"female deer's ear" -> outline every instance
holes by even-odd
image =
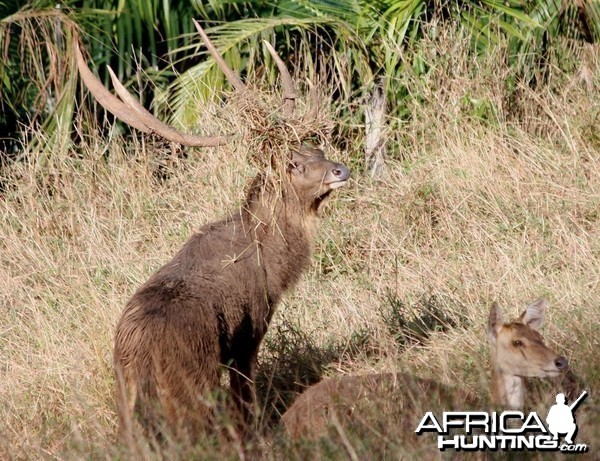
[[[531,328],[535,330],[539,330],[543,321],[546,309],[548,304],[546,298],[540,298],[529,305],[519,318],[520,321]]]
[[[495,344],[497,337],[498,333],[504,324],[503,317],[502,313],[498,304],[495,300],[490,309],[488,321],[487,335],[489,340],[492,344]]]

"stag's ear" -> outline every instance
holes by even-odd
[[[520,321],[531,328],[535,330],[539,330],[544,318],[545,312],[548,304],[546,298],[540,298],[529,305],[519,318]]]
[[[305,173],[305,168],[306,156],[298,152],[293,151],[291,157],[289,161],[289,171],[293,174],[299,175]]]
[[[301,163],[295,162],[291,161],[293,162],[290,162],[290,167],[289,167],[292,174],[299,175],[303,174],[305,171],[305,165]]]
[[[498,304],[495,300],[490,309],[489,317],[488,321],[487,334],[488,339],[492,344],[496,343],[497,336],[502,327],[504,323],[502,313]]]
[[[325,154],[322,149],[319,148],[315,146],[311,143],[303,142],[302,146],[301,147],[301,152],[304,154],[312,157],[325,158]]]

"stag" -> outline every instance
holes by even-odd
[[[327,160],[322,150],[305,145],[298,139],[288,143],[289,147],[275,172],[261,171],[251,183],[244,202],[237,211],[221,221],[208,224],[191,236],[175,256],[146,281],[127,302],[116,328],[114,351],[117,405],[121,434],[130,443],[139,429],[154,435],[168,433],[194,439],[210,424],[213,413],[210,397],[219,387],[222,368],[229,369],[230,399],[242,434],[246,434],[253,421],[255,402],[254,378],[258,351],[276,307],[283,294],[295,284],[310,261],[317,216],[323,202],[334,189],[344,186],[350,175],[348,167]],[[109,69],[119,99],[108,91],[88,68],[78,45],[75,51],[80,74],[89,91],[102,106],[124,122],[145,133],[152,133],[185,146],[218,146],[228,141],[224,136],[202,136],[182,133],[163,123],[144,108],[123,86]],[[270,44],[265,43],[281,73],[283,90],[282,116],[286,124],[293,124],[296,94],[293,80],[282,61]],[[227,65],[199,24],[194,22],[206,46],[238,95],[251,91]],[[304,118],[314,119],[316,114],[316,91],[311,87],[312,107]]]

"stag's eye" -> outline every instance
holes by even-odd
[[[513,340],[512,342],[513,346],[517,347],[521,347],[523,346],[523,342],[520,340]]]

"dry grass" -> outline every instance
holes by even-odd
[[[261,380],[287,375],[291,381],[313,382],[320,374],[357,373],[391,369],[411,372],[479,392],[488,380],[485,328],[489,304],[498,299],[508,316],[515,316],[530,301],[544,294],[552,302],[543,332],[548,343],[570,359],[574,370],[585,380],[592,398],[582,408],[597,409],[595,394],[600,387],[599,327],[600,271],[600,140],[597,121],[600,111],[598,54],[592,53],[596,92],[565,82],[562,92],[525,93],[532,106],[523,110],[517,123],[499,103],[496,107],[500,114],[491,124],[453,106],[467,91],[483,93],[491,101],[502,101],[501,85],[483,72],[461,87],[466,75],[446,75],[446,86],[431,86],[402,135],[395,137],[397,156],[388,163],[387,178],[374,184],[355,172],[351,186],[337,194],[326,209],[312,267],[297,288],[287,296],[276,315],[261,356]],[[235,209],[252,174],[244,143],[190,154],[187,158],[172,158],[168,149],[91,137],[65,158],[52,158],[42,166],[36,162],[37,152],[3,170],[5,190],[0,194],[0,414],[0,459],[64,459],[128,457],[116,444],[111,365],[112,333],[121,309],[136,287],[169,258],[196,228]],[[453,319],[455,326],[431,335],[423,345],[402,345],[392,327],[394,305],[409,317],[417,312],[431,299]],[[394,441],[374,435],[368,443],[347,437],[338,445],[310,447],[311,456],[343,459],[352,452],[364,457],[374,446],[393,446]],[[261,444],[264,457],[301,457],[307,453],[278,439]],[[594,413],[580,420],[580,440],[597,447],[600,422]],[[236,449],[207,441],[196,454],[236,458]],[[203,127],[209,132],[237,125],[233,114],[225,124],[208,116]],[[274,401],[271,390],[262,394],[269,412]],[[333,152],[330,157],[349,162],[347,155]],[[310,378],[299,372],[302,366],[312,370]],[[277,418],[264,418],[263,426]]]

